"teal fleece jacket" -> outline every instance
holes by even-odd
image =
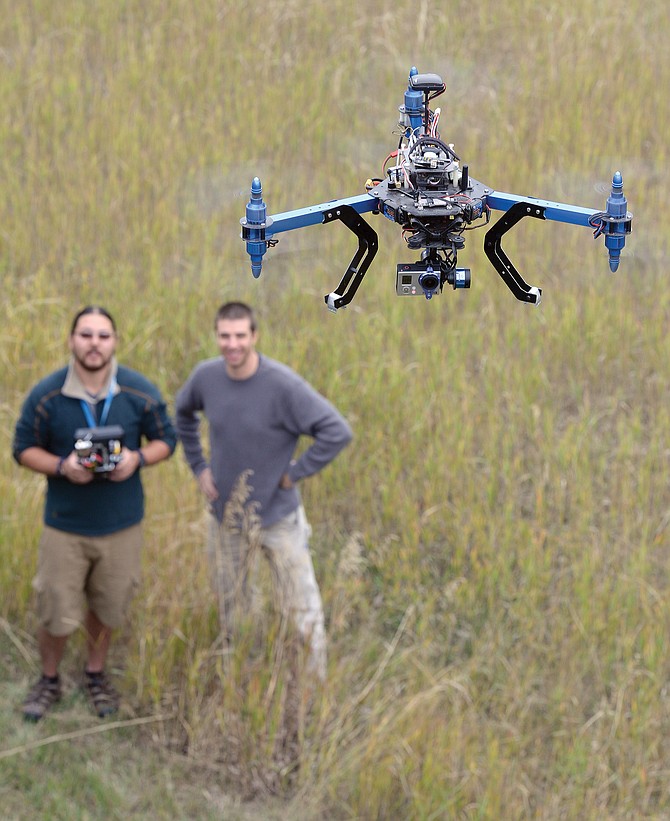
[[[76,485],[61,477],[48,477],[44,516],[45,525],[67,532],[95,536],[110,534],[139,523],[144,516],[144,496],[139,469],[123,483],[98,480],[86,485]],[[75,429],[89,427],[80,401],[60,393],[68,370],[66,366],[43,379],[28,393],[16,426],[13,443],[13,456],[18,462],[21,452],[34,445],[58,456],[65,457],[73,450]],[[146,378],[132,369],[119,365],[117,374],[118,392],[113,398],[105,425],[121,425],[125,433],[123,444],[133,451],[141,446],[143,437],[150,441],[160,438],[174,451],[176,444],[176,434],[158,389]]]

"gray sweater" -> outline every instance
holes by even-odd
[[[263,527],[270,526],[296,509],[301,502],[297,488],[281,489],[278,485],[283,474],[288,473],[293,483],[312,475],[327,465],[352,439],[352,429],[336,409],[301,377],[285,365],[261,355],[258,369],[251,378],[236,381],[228,376],[224,359],[219,357],[203,361],[197,365],[176,397],[176,425],[188,464],[196,477],[209,465],[220,496],[213,506],[214,512],[221,521],[224,507],[239,476],[245,471],[251,471],[249,482],[253,489],[250,501],[257,502]],[[209,464],[203,451],[200,433],[200,413],[204,414],[209,426]],[[292,465],[294,451],[301,435],[311,436],[314,440]]]

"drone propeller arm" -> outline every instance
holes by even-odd
[[[486,204],[494,210],[507,211],[514,206],[520,203],[525,203],[530,207],[536,206],[543,209],[544,219],[556,221],[586,227],[590,227],[590,219],[597,215],[598,211],[577,206],[543,200],[535,198],[494,191],[486,195]]]
[[[272,235],[312,225],[322,224],[328,221],[325,215],[332,210],[342,207],[349,207],[359,214],[374,211],[378,206],[378,200],[366,193],[366,194],[326,202],[291,211],[273,215]]]
[[[606,201],[606,211],[598,211],[578,206],[487,190],[486,203],[489,208],[506,212],[520,203],[525,203],[529,209],[538,208],[542,210],[543,218],[579,226],[589,227],[594,230],[594,237],[604,234],[605,245],[608,251],[610,268],[613,272],[617,270],[626,235],[631,233],[633,215],[627,211],[627,200],[623,193],[622,174],[618,171],[613,174],[611,193]]]
[[[246,242],[246,249],[250,257],[253,277],[257,278],[261,275],[263,257],[276,234],[308,226],[326,223],[337,217],[331,216],[339,210],[345,213],[361,214],[378,210],[378,200],[367,193],[362,195],[331,201],[273,215],[267,217],[267,207],[262,197],[262,189],[260,179],[256,176],[252,182],[250,199],[246,208],[246,216],[239,221],[242,227],[241,238]],[[377,250],[376,244],[364,270],[366,270]],[[374,235],[376,243],[376,233],[360,218],[361,223]],[[344,219],[345,224],[361,238],[359,232]],[[367,237],[368,233],[362,228],[363,235]],[[371,238],[366,240],[370,244]]]

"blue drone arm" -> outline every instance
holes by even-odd
[[[518,203],[526,203],[530,206],[536,206],[543,209],[545,219],[557,221],[575,225],[588,227],[590,218],[599,213],[595,210],[576,206],[508,193],[494,191],[486,196],[486,202],[489,208],[505,212]]]
[[[523,218],[528,217],[551,220],[592,228],[596,237],[605,233],[605,245],[608,251],[610,270],[615,273],[619,265],[621,251],[625,244],[625,236],[631,232],[632,214],[627,211],[627,202],[623,192],[623,184],[620,172],[616,172],[613,177],[611,193],[607,200],[606,211],[600,212],[578,206],[486,190],[486,203],[489,208],[506,212],[487,233],[485,239],[484,250],[492,264],[517,299],[538,305],[541,299],[541,289],[526,283],[502,248],[502,236]]]
[[[358,248],[338,287],[323,298],[331,312],[350,303],[378,249],[377,234],[360,215],[378,210],[378,200],[368,194],[335,200],[267,217],[267,207],[262,198],[261,180],[256,176],[252,183],[250,200],[247,205],[245,217],[240,220],[242,227],[242,238],[246,243],[246,248],[251,260],[252,274],[257,279],[261,273],[263,256],[268,247],[275,243],[274,236],[279,233],[299,228],[341,220],[358,238]]]
[[[296,229],[329,222],[327,214],[334,213],[343,208],[349,208],[360,214],[377,210],[379,201],[368,194],[339,199],[273,215],[267,217],[267,207],[262,197],[262,189],[260,179],[256,176],[252,182],[250,199],[246,207],[246,216],[239,221],[242,227],[242,238],[246,243],[246,249],[251,259],[253,277],[259,278],[262,268],[262,259],[269,244],[272,245],[274,235]]]
[[[605,233],[605,245],[608,250],[610,270],[614,273],[618,268],[621,251],[625,244],[625,236],[631,233],[632,214],[627,211],[627,200],[623,193],[623,183],[621,173],[617,171],[613,176],[612,189],[606,204],[606,211],[602,212],[582,207],[494,191],[487,194],[486,201],[489,208],[506,212],[519,203],[526,203],[529,209],[540,209],[542,213],[541,218],[580,226],[593,228],[595,237]],[[540,216],[536,212],[530,216]]]

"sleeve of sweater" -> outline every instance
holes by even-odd
[[[26,449],[33,446],[45,447],[46,442],[43,433],[43,427],[42,420],[46,417],[36,414],[35,410],[34,391],[24,401],[19,418],[16,424],[12,446],[13,457],[18,462],[21,453]]]
[[[200,431],[200,418],[199,414],[203,407],[202,399],[198,387],[198,369],[196,368],[177,394],[175,401],[175,419],[178,436],[181,442],[187,463],[196,477],[208,466],[202,447]]]
[[[173,454],[177,441],[177,436],[165,402],[158,388],[145,378],[140,376],[140,384],[150,400],[144,408],[142,419],[142,432],[148,441],[160,440],[164,442]]]
[[[52,447],[49,432],[49,401],[60,393],[60,383],[45,379],[38,383],[29,393],[25,399],[15,427],[12,449],[14,459],[19,463],[20,454],[29,447],[38,447],[48,450]]]
[[[290,468],[288,472],[292,481],[298,481],[316,473],[328,465],[351,440],[353,436],[351,428],[348,423],[335,407],[305,381],[298,377],[297,383],[287,394],[288,413],[287,419],[295,432],[312,437],[313,441]]]

